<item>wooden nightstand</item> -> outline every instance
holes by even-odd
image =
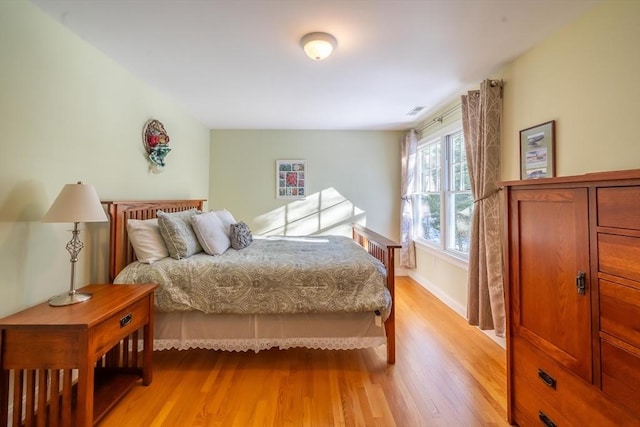
[[[153,323],[153,292],[157,285],[153,284],[119,285],[102,284],[87,286],[78,291],[94,294],[87,302],[61,307],[51,307],[46,302],[9,316],[0,320],[0,425],[67,426],[74,425],[78,427],[92,426],[141,379],[144,386],[152,382]],[[22,425],[19,416],[24,410],[26,415]],[[13,401],[11,414],[9,410],[10,396]],[[141,329],[142,349],[138,336]],[[10,372],[16,379],[10,383]],[[77,380],[72,371],[77,369]]]

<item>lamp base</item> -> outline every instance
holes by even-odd
[[[50,298],[48,302],[50,306],[64,306],[78,303],[85,302],[91,298],[93,294],[82,293],[78,293],[74,292],[60,295]]]

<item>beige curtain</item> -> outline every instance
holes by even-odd
[[[414,188],[416,162],[417,136],[415,130],[411,130],[404,135],[401,141],[401,233],[400,266],[407,268],[415,268],[416,264],[415,255],[415,246],[413,240],[413,226],[414,222],[413,215],[413,204],[412,195]]]
[[[468,303],[467,307],[468,322],[482,329],[495,329],[495,335],[503,337],[505,333],[505,309],[503,285],[500,215],[500,206],[496,183],[500,177],[500,129],[502,106],[502,82],[486,80],[481,83],[480,90],[470,92],[462,97],[463,131],[472,192],[474,200],[469,261]]]

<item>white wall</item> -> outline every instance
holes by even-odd
[[[162,95],[87,44],[27,1],[0,1],[0,317],[68,290],[70,269],[69,256],[64,247],[70,236],[71,224],[43,224],[40,220],[64,185],[80,180],[94,185],[102,199],[207,198],[209,190],[209,131]],[[78,258],[77,285],[107,280],[107,224],[89,224],[80,236],[86,245]],[[156,175],[149,172],[141,137],[144,124],[152,117],[162,121],[171,139],[172,152],[168,155],[166,171]]]
[[[353,220],[365,220],[368,227],[397,241],[399,235],[400,159],[400,132],[358,131],[237,130],[213,130],[211,134],[211,158],[210,207],[229,209],[237,220],[244,220],[257,235],[272,231],[290,234],[308,234],[345,231]],[[307,198],[306,202],[276,199],[276,160],[307,160]]]
[[[519,180],[519,130],[556,119],[556,176],[564,176],[601,171],[640,168],[640,141],[637,128],[640,121],[640,1],[611,0],[603,2],[563,29],[513,61],[497,74],[486,77],[504,80],[502,135],[502,180]],[[466,316],[467,290],[467,272],[464,266],[456,262],[450,262],[428,250],[419,247],[417,251],[418,268],[409,273],[458,312]]]

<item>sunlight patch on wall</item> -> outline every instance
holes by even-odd
[[[314,235],[325,235],[329,234],[351,236],[351,223],[357,223],[366,225],[366,213],[338,192],[335,188],[331,187],[308,196],[303,200],[297,200],[286,205],[260,215],[254,218],[254,235],[282,235],[291,236]]]

